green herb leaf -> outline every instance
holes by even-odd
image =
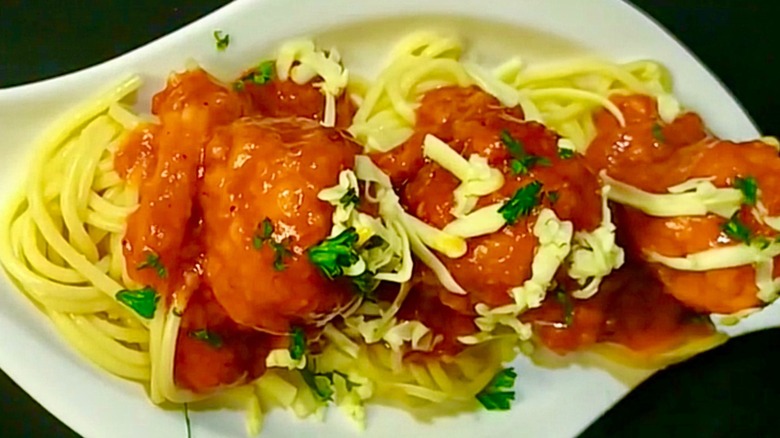
[[[135,267],[139,270],[150,268],[155,270],[158,276],[163,279],[167,277],[167,271],[165,267],[162,263],[160,259],[159,255],[152,252],[148,252],[146,256],[146,260],[140,263]]]
[[[750,229],[740,220],[738,211],[722,226],[722,231],[728,236],[733,239],[741,242],[750,243],[752,237]]]
[[[354,227],[350,227],[334,237],[325,240],[309,249],[308,254],[310,262],[319,268],[322,273],[331,280],[344,274],[344,269],[350,266],[359,260],[359,256],[354,246],[357,242],[359,237]]]
[[[562,289],[557,289],[555,297],[557,301],[561,304],[564,314],[564,325],[569,328],[572,325],[574,317],[574,310],[573,303],[571,299],[567,293]]]
[[[505,368],[497,373],[488,385],[476,395],[477,400],[488,410],[509,410],[511,407],[511,401],[515,399],[515,393],[513,389],[517,375],[513,368]]]
[[[555,191],[551,191],[546,193],[546,195],[549,200],[551,204],[555,204],[559,199],[560,197],[559,192]]]
[[[369,250],[381,247],[386,243],[384,239],[378,235],[375,234],[370,237],[367,240],[362,246],[361,249],[366,251]]]
[[[539,181],[534,181],[517,190],[511,199],[506,202],[498,211],[504,218],[508,224],[512,225],[517,221],[518,217],[529,215],[531,212],[541,201],[540,197],[542,185]]]
[[[341,372],[337,370],[333,370],[333,372],[328,374],[334,375],[338,375],[342,377],[345,381],[346,383],[346,388],[348,392],[353,390],[352,389],[361,385],[357,383],[351,381],[346,374]],[[332,376],[331,377],[331,381],[333,381]]]
[[[757,202],[758,185],[756,179],[752,176],[748,176],[744,178],[738,177],[734,181],[733,187],[741,191],[743,196],[743,200],[745,204],[751,206],[755,206]]]
[[[503,130],[500,134],[500,138],[502,142],[507,148],[514,159],[510,162],[510,166],[513,173],[517,175],[522,174],[527,174],[535,165],[550,166],[551,162],[548,158],[526,154],[523,143],[520,140],[513,138],[507,130]]]
[[[286,268],[285,259],[291,257],[292,253],[289,247],[291,243],[290,238],[287,238],[281,242],[276,242],[271,240],[269,244],[274,252],[274,259],[273,266],[276,271],[282,271]]]
[[[114,295],[118,301],[133,309],[136,313],[145,318],[149,319],[153,318],[156,310],[157,304],[160,298],[156,291],[150,287],[146,287],[138,290],[121,290]]]
[[[665,143],[666,141],[665,137],[663,133],[663,129],[661,125],[657,123],[654,123],[651,129],[652,129],[652,134],[655,139],[659,142],[661,143]]]
[[[379,285],[380,282],[374,277],[374,273],[367,270],[361,274],[355,277],[350,277],[359,295],[365,298],[373,299],[373,293]]]
[[[331,401],[334,391],[332,387],[332,381],[326,374],[315,373],[307,368],[299,370],[299,371],[304,381],[311,390],[317,399],[323,402]]]
[[[575,153],[574,150],[566,148],[559,148],[557,152],[558,153],[558,157],[562,159],[569,159],[573,158]]]
[[[292,256],[292,252],[289,248],[291,244],[291,240],[289,237],[280,242],[275,241],[273,238],[274,226],[270,219],[266,217],[258,226],[252,241],[254,248],[258,250],[262,249],[263,245],[267,243],[274,253],[274,257],[273,266],[275,270],[280,271],[286,269],[285,259]]]
[[[263,85],[271,81],[275,76],[275,61],[269,60],[261,63],[254,69],[250,71],[243,76],[236,82],[233,85],[234,90],[239,91],[243,90],[246,82],[250,82],[256,85]]]
[[[340,199],[339,201],[343,206],[347,207],[351,204],[357,206],[360,199],[354,188],[350,188]]]
[[[223,341],[220,335],[215,332],[211,331],[207,329],[200,329],[189,332],[189,336],[193,338],[204,342],[215,348],[219,348],[223,346]]]
[[[220,51],[224,51],[228,47],[230,42],[230,38],[229,34],[223,34],[223,32],[219,30],[215,30],[213,34],[216,41],[216,48]]]
[[[306,342],[305,333],[303,329],[299,327],[293,327],[290,334],[290,342],[289,349],[290,357],[294,360],[298,360],[302,359],[305,353],[306,347]]]
[[[265,217],[258,226],[253,237],[253,244],[254,248],[259,250],[265,242],[270,240],[274,231],[274,226],[270,219],[267,217]]]

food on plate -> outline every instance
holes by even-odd
[[[374,401],[401,406],[423,417],[482,407],[491,410],[511,409],[515,379],[524,377],[509,365],[516,354],[599,352],[634,366],[661,367],[723,342],[708,315],[746,313],[774,301],[780,288],[772,265],[780,253],[777,143],[772,138],[739,144],[715,138],[695,113],[684,110],[672,95],[669,75],[661,65],[647,60],[621,64],[593,60],[527,68],[517,57],[493,68],[462,61],[458,39],[420,31],[399,42],[378,77],[369,80],[352,75],[336,48],[320,49],[311,40],[294,40],[228,83],[199,68],[173,73],[151,102],[151,115],[133,112],[122,101],[142,85],[135,75],[73,112],[46,137],[22,194],[11,204],[0,226],[0,262],[78,351],[109,372],[145,384],[153,402],[241,404],[249,410],[248,431],[259,432],[264,413],[275,407],[289,408],[302,417],[320,413],[331,401],[362,425],[366,403]],[[215,33],[220,51],[228,48],[229,35]]]

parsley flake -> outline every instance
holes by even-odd
[[[332,401],[332,397],[334,393],[333,384],[334,386],[334,376],[337,375],[344,379],[347,391],[351,391],[355,387],[360,386],[360,384],[351,381],[346,374],[336,370],[330,372],[318,373],[311,370],[307,367],[299,371],[304,381],[309,387],[316,398],[322,402]]]
[[[307,368],[299,370],[299,371],[304,381],[311,390],[314,396],[319,400],[323,402],[331,401],[334,393],[332,386],[332,375],[328,376],[329,373],[316,373]]]
[[[310,262],[319,268],[326,277],[331,280],[344,274],[344,269],[359,261],[359,256],[355,248],[358,239],[358,235],[354,227],[350,227],[343,231],[337,236],[326,239],[308,250],[308,254]]]
[[[239,91],[243,90],[247,82],[257,85],[264,85],[271,81],[275,76],[275,61],[269,60],[261,63],[254,69],[253,69],[244,75],[237,81],[233,85],[234,90]]]
[[[533,167],[538,165],[545,166],[550,166],[551,162],[548,158],[527,154],[525,151],[524,144],[520,140],[513,138],[507,130],[503,130],[500,134],[501,141],[507,148],[514,159],[510,163],[510,167],[513,173],[517,175],[527,174]]]
[[[515,398],[515,392],[511,390],[514,386],[517,375],[513,368],[505,368],[497,373],[488,385],[476,395],[477,400],[488,410],[509,410],[511,407],[511,403]]]
[[[758,185],[756,179],[752,176],[748,176],[744,178],[737,177],[734,182],[733,187],[741,191],[742,192],[744,204],[751,206],[755,206],[757,202]]]
[[[229,46],[230,42],[230,34],[225,34],[220,30],[216,30],[213,34],[216,41],[216,47],[218,51],[223,51]]]
[[[121,290],[115,294],[115,298],[120,302],[134,310],[138,314],[143,317],[149,319],[153,318],[160,298],[155,289],[148,287],[136,290]]]
[[[135,269],[141,270],[145,269],[150,268],[155,270],[159,278],[163,279],[167,277],[167,271],[165,267],[160,260],[160,256],[152,252],[148,252],[145,260],[137,265]]]
[[[530,214],[533,208],[540,204],[542,184],[538,181],[534,181],[517,190],[511,199],[506,202],[498,211],[503,217],[508,224],[512,225],[516,223],[518,217],[526,216]]]
[[[373,293],[376,289],[380,282],[374,277],[374,273],[367,270],[361,274],[357,276],[351,278],[352,281],[358,294],[363,297],[369,299],[373,299]]]
[[[273,266],[276,271],[282,271],[286,269],[285,258],[288,258],[292,256],[292,252],[289,248],[292,240],[288,237],[281,242],[277,242],[272,240],[269,244],[274,252],[274,259]]]
[[[562,289],[558,289],[555,294],[555,298],[562,307],[564,314],[564,319],[563,323],[567,328],[571,326],[573,322],[574,316],[574,309],[572,301],[568,294]]]
[[[659,142],[661,143],[665,143],[666,141],[665,137],[663,133],[663,128],[660,124],[656,123],[654,123],[651,129],[653,137]]]
[[[305,353],[306,347],[306,342],[305,333],[302,328],[298,327],[293,327],[290,334],[290,342],[289,349],[290,357],[294,360],[298,360],[302,359]]]
[[[566,148],[559,148],[557,152],[559,158],[564,159],[570,159],[574,157],[574,150]]]
[[[736,212],[727,222],[722,225],[722,231],[729,237],[735,240],[747,243],[750,242],[752,237],[750,229],[739,219],[739,212]]]
[[[549,200],[551,204],[556,204],[560,197],[560,195],[558,191],[551,191],[546,193],[546,195]]]
[[[273,239],[274,226],[270,219],[266,217],[258,226],[252,240],[253,247],[257,250],[262,249],[263,245],[267,243],[274,253],[274,257],[273,266],[275,270],[282,271],[286,268],[285,259],[292,256],[292,252],[289,248],[291,244],[291,238],[288,237],[281,241],[277,241]]]
[[[219,348],[223,346],[223,341],[220,335],[215,332],[211,331],[207,329],[200,329],[189,332],[189,336],[193,338],[204,342],[215,348]]]
[[[343,206],[347,207],[351,204],[357,206],[360,199],[356,192],[354,188],[350,188],[340,199],[339,201]]]

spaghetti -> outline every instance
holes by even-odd
[[[44,135],[24,190],[10,205],[0,224],[0,262],[77,351],[110,373],[145,384],[152,402],[246,407],[249,434],[260,432],[263,413],[280,406],[301,416],[320,415],[330,401],[363,425],[366,402],[378,400],[427,416],[474,408],[509,409],[515,372],[504,367],[518,352],[595,353],[635,367],[660,367],[712,347],[722,341],[704,315],[724,308],[734,312],[775,300],[778,287],[772,270],[774,202],[769,189],[746,191],[746,174],[738,188],[711,169],[654,185],[634,176],[615,145],[631,136],[633,148],[663,144],[706,154],[713,140],[672,96],[669,74],[661,65],[648,61],[617,64],[594,60],[527,69],[518,58],[492,69],[461,62],[462,45],[455,39],[421,31],[399,42],[375,81],[352,78],[336,50],[324,51],[305,39],[283,44],[274,60],[262,62],[231,85],[219,84],[200,69],[173,75],[151,105],[156,118],[138,117],[120,103],[141,86],[139,77],[131,77],[76,110]],[[746,235],[743,245],[725,246],[692,269],[701,244],[680,255],[644,241],[623,224],[690,215],[731,220],[723,232]],[[738,299],[691,297],[680,292],[679,275],[756,263],[756,278],[741,283],[747,292]],[[748,214],[755,207],[761,239],[738,227],[734,213]],[[719,254],[740,252],[742,259],[730,264]]]

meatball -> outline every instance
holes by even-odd
[[[305,324],[346,304],[350,299],[349,290],[325,278],[308,259],[306,250],[327,237],[331,231],[333,206],[316,198],[319,190],[337,184],[340,171],[351,167],[360,148],[336,130],[324,128],[313,120],[300,118],[267,119],[243,118],[217,131],[206,152],[206,170],[200,195],[204,218],[205,274],[216,299],[234,321],[266,331],[280,333],[288,332],[291,324]]]
[[[627,125],[621,128],[612,116],[604,112],[596,116],[598,134],[586,153],[589,164],[596,170],[606,169],[611,177],[648,192],[665,193],[669,187],[694,178],[713,178],[712,183],[718,187],[733,187],[738,178],[754,177],[760,191],[759,200],[771,216],[780,215],[780,159],[773,147],[758,141],[741,143],[718,140],[707,134],[697,116],[685,113],[668,126],[659,120],[654,101],[646,96],[616,97],[615,102],[626,113]],[[622,206],[616,209],[619,238],[633,258],[646,259],[649,251],[670,257],[681,257],[704,250],[742,243],[725,232],[723,228],[728,219],[713,214],[693,217],[653,217],[629,207]],[[691,308],[702,312],[731,313],[762,304],[756,295],[755,274],[751,265],[703,272],[680,271],[658,264],[652,264],[650,270],[664,284],[666,291]],[[756,235],[773,236],[776,232],[756,220],[751,212],[752,206],[744,205],[738,217]]]

